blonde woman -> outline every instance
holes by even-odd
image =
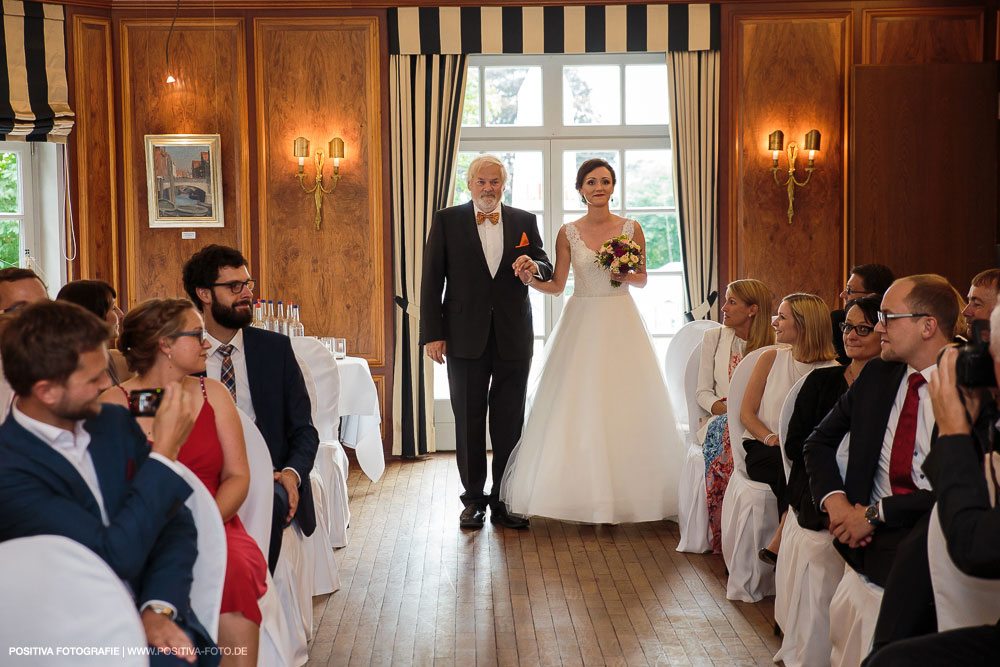
[[[795,293],[784,297],[772,322],[777,343],[787,346],[774,350],[767,350],[758,359],[751,375],[740,411],[740,417],[745,429],[742,445],[746,453],[747,474],[750,479],[768,484],[776,496],[782,526],[787,509],[786,482],[777,431],[781,408],[790,389],[799,379],[816,368],[834,365],[836,356],[832,341],[829,309],[819,296],[802,293]],[[762,560],[774,564],[779,546],[781,528],[767,547],[761,549],[759,555]]]
[[[772,294],[762,282],[751,279],[733,281],[727,288],[724,302],[721,308],[724,326],[706,331],[702,342],[697,395],[698,404],[713,416],[705,421],[697,435],[702,444],[705,461],[706,495],[709,515],[710,539],[713,552],[721,554],[721,509],[723,497],[731,475],[733,466],[727,419],[726,403],[731,375],[745,354],[774,343],[774,331],[765,315],[771,311]]]

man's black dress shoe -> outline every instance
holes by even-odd
[[[529,527],[529,520],[526,518],[510,514],[503,505],[491,507],[490,519],[492,523],[504,527],[514,529],[524,529]]]
[[[484,525],[486,513],[484,508],[474,505],[470,505],[465,507],[460,516],[460,527],[463,529],[481,529]]]

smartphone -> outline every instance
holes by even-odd
[[[163,391],[162,387],[154,389],[134,390],[129,393],[129,407],[131,414],[137,417],[151,417],[155,415],[162,399]]]

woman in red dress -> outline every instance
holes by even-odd
[[[234,401],[225,386],[216,380],[191,377],[205,370],[208,341],[202,317],[189,301],[182,299],[148,300],[132,309],[122,323],[119,347],[135,377],[104,392],[101,400],[127,406],[129,391],[164,387],[176,381],[202,405],[194,426],[177,459],[194,473],[215,497],[225,528],[227,543],[227,560],[220,614],[218,644],[223,651],[222,665],[256,665],[261,614],[257,601],[266,591],[266,562],[256,542],[248,535],[237,514],[248,492],[250,475],[241,423]],[[150,438],[152,434],[152,417],[141,417],[136,420]]]

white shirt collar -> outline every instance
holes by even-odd
[[[935,370],[937,366],[934,364],[929,366],[922,371],[919,371],[913,367],[907,364],[907,370],[904,382],[914,373],[920,373],[928,383],[930,380],[931,372]]]
[[[84,427],[84,420],[75,421],[73,432],[32,418],[20,411],[15,400],[11,408],[14,419],[24,428],[50,446],[66,452],[74,453],[79,458],[85,453],[90,443],[90,436]]]
[[[243,328],[237,330],[237,332],[228,344],[233,346],[237,352],[242,352],[244,344],[243,341]],[[208,341],[210,342],[211,346],[207,353],[208,357],[214,355],[223,343],[210,334],[208,334]]]

